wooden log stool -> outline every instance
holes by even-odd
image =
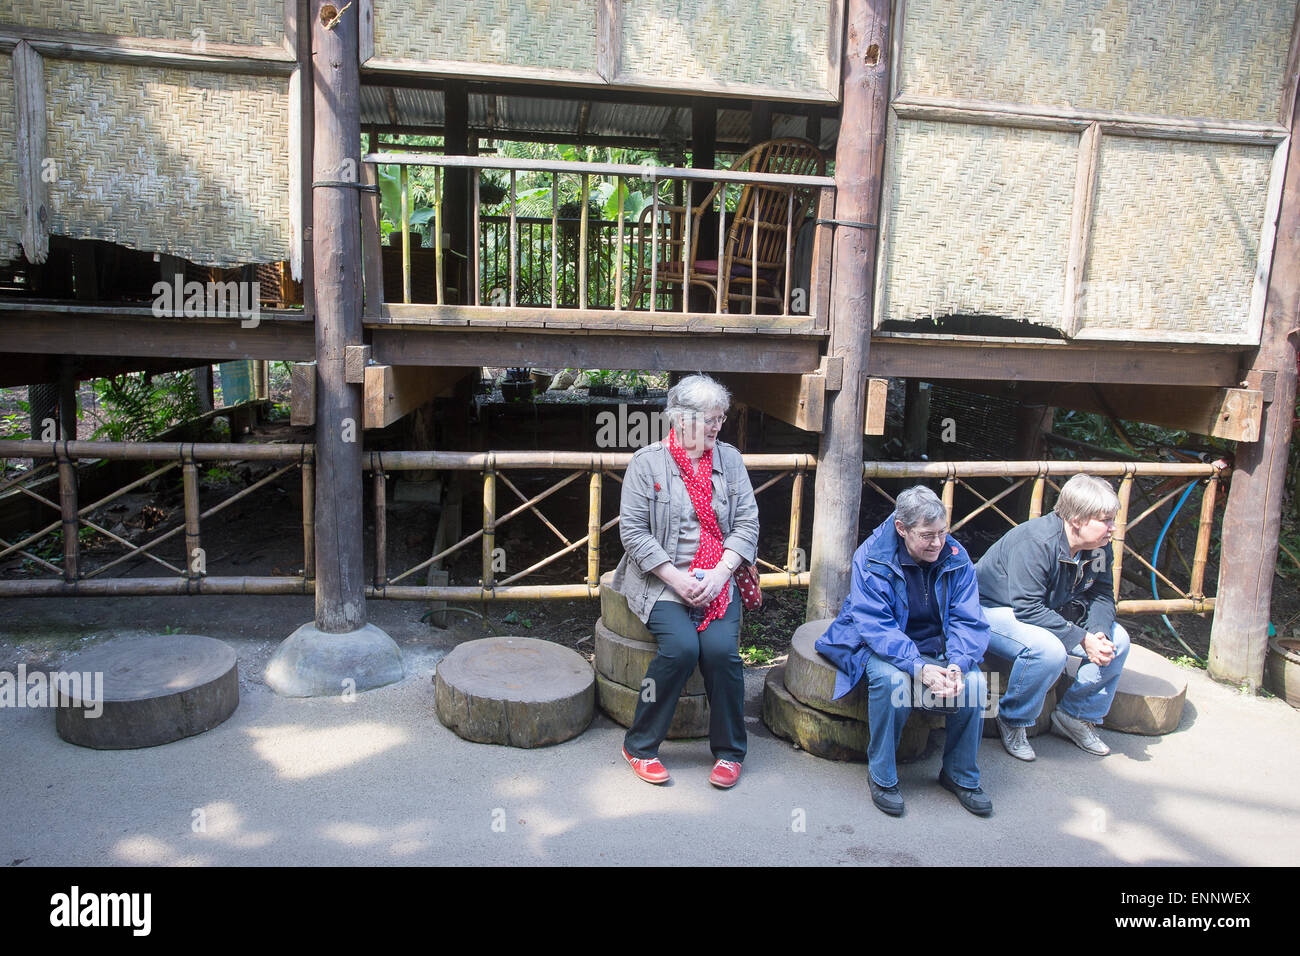
[[[633,720],[642,682],[650,662],[658,652],[656,638],[629,608],[625,597],[611,588],[613,571],[608,571],[600,579],[601,616],[596,623],[594,636],[598,703],[603,711],[622,726],[629,727]],[[707,737],[709,732],[710,710],[698,665],[683,689],[667,734],[668,739]]]
[[[1114,703],[1101,726],[1105,729],[1128,733],[1153,736],[1170,733],[1178,727],[1186,700],[1187,680],[1185,672],[1160,654],[1132,643],[1116,688]],[[1058,699],[1068,690],[1082,662],[1080,658],[1069,656],[1063,673],[1056,686]]]
[[[1012,663],[997,655],[986,651],[981,668],[986,675],[990,705],[1000,701],[1008,686]],[[1060,689],[1059,684],[1055,684],[1046,691],[1042,708],[1034,724],[1026,728],[1026,737],[1033,737],[1048,732],[1050,728],[1050,716],[1058,701]],[[991,706],[983,722],[982,736],[986,738],[999,738],[999,733],[995,719],[997,711]]]
[[[78,656],[60,669],[62,675],[82,674],[80,693],[58,696],[56,707],[56,731],[67,742],[95,749],[130,749],[156,746],[204,732],[222,723],[236,710],[239,700],[236,651],[224,642],[200,635],[175,634],[116,639]],[[100,695],[98,704],[91,698]]]
[[[832,700],[838,671],[813,647],[832,621],[828,618],[804,623],[793,635],[787,664],[770,670],[764,685],[763,720],[773,733],[815,755],[835,760],[866,761],[870,735],[867,720],[867,685],[864,678],[845,698]],[[895,756],[899,764],[914,761],[925,751],[931,729],[943,726],[943,716],[912,708]]]
[[[528,748],[549,745],[571,739],[586,729],[595,713],[595,674],[586,659],[571,649],[544,640],[509,636],[474,640],[459,645],[439,663],[434,677],[436,713],[441,723],[466,740]]]

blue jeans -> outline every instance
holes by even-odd
[[[895,754],[913,702],[914,678],[873,652],[867,659],[865,677],[868,682],[868,719],[870,738],[868,745],[869,772],[878,786],[889,787],[897,784]],[[965,685],[956,712],[946,716],[946,736],[942,765],[948,776],[959,786],[971,789],[979,786],[979,771],[976,759],[982,733],[982,713],[985,695],[985,676],[976,668],[964,675]],[[925,658],[927,662],[946,668],[944,661]]]
[[[1008,607],[985,607],[984,612],[990,626],[988,651],[1013,663],[1008,683],[999,705],[999,713],[1004,723],[1012,727],[1027,727],[1034,724],[1042,709],[1047,692],[1064,670],[1067,652],[1063,642],[1047,629],[1019,621]],[[1088,660],[1081,644],[1069,650],[1069,655],[1083,658],[1074,681],[1056,706],[1068,715],[1094,724],[1102,721],[1112,705],[1115,688],[1121,674],[1130,644],[1125,628],[1115,623],[1110,638],[1117,651],[1109,664],[1100,667]]]

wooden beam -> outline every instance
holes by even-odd
[[[1018,339],[907,335],[903,336],[873,336],[868,365],[870,375],[882,377],[908,377],[1029,382],[1093,382],[1185,385],[1190,382],[1231,388],[1240,385],[1240,348],[1176,348],[1157,345],[1033,342]]]
[[[9,303],[0,303],[0,320],[4,328],[4,350],[19,353],[121,356],[125,350],[140,357],[185,357],[206,362],[240,359],[311,360],[314,356],[311,322],[298,313],[280,313],[277,318],[268,318],[268,310],[262,310],[260,323],[254,328],[242,328],[239,321],[192,318],[153,319],[149,309],[108,309],[92,307],[33,305],[15,308]]]
[[[290,391],[291,395],[290,424],[297,426],[311,426],[315,424],[316,402],[316,384],[317,362],[295,362],[290,369]]]
[[[124,36],[3,24],[0,28],[0,52],[15,49],[19,43],[25,42],[40,55],[61,59],[180,69],[271,76],[287,76],[293,69],[294,57],[282,47],[205,42],[201,53],[195,50],[194,40]]]
[[[596,9],[597,73],[607,82],[613,82],[620,72],[623,28],[622,0],[597,0]]]
[[[364,384],[366,380],[365,375],[365,370],[372,360],[372,346],[366,345],[354,345],[344,347],[344,380],[350,384]]]
[[[1076,335],[1081,320],[1078,311],[1086,268],[1087,253],[1091,234],[1093,199],[1096,189],[1100,153],[1101,135],[1099,124],[1093,123],[1085,129],[1080,138],[1079,149],[1076,165],[1076,180],[1073,201],[1064,290],[1062,330],[1069,337]]]
[[[358,0],[359,30],[358,52],[359,64],[363,65],[374,56],[375,48],[374,41],[375,35],[374,12],[374,5],[373,0]]]
[[[1194,434],[1245,442],[1257,442],[1264,403],[1262,392],[1250,389],[1107,384],[1101,385],[984,382],[951,382],[958,387],[1033,403],[1114,416],[1120,419],[1185,430]]]
[[[368,429],[384,428],[437,397],[449,395],[460,381],[470,375],[479,376],[478,368],[376,365],[368,365],[364,371],[364,411],[363,428]]]
[[[832,261],[834,238],[834,227],[829,221],[835,217],[835,189],[823,188],[818,193],[816,212],[817,220],[814,230],[812,257],[811,289],[807,290],[809,314],[814,318],[814,327],[819,331],[828,331],[832,275]]]
[[[807,621],[836,615],[848,591],[852,555],[859,542],[857,525],[862,489],[863,428],[873,320],[873,287],[879,236],[874,226],[838,226],[834,239],[829,318],[830,340],[826,354],[843,358],[843,387],[832,395],[818,452]],[[890,88],[891,0],[846,0],[843,67],[843,108],[835,158],[836,218],[851,223],[878,223]]]
[[[881,436],[885,434],[885,426],[887,405],[888,385],[888,379],[872,378],[867,380],[867,393],[864,426],[864,435]]]
[[[12,63],[17,123],[17,148],[22,227],[21,241],[25,257],[31,263],[45,263],[49,252],[49,227],[48,194],[42,163],[48,154],[45,85],[42,58],[28,42],[18,42],[13,51]]]
[[[538,331],[505,333],[495,330],[414,330],[374,327],[371,337],[376,362],[398,365],[440,365],[567,368],[650,369],[698,368],[703,364],[708,371],[799,374],[816,370],[820,356],[817,341],[787,336],[728,335],[693,333],[629,336]]]
[[[755,375],[740,373],[715,375],[731,392],[735,400],[803,430],[819,433],[823,427],[825,403],[825,378],[819,373],[796,375]]]

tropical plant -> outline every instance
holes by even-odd
[[[94,434],[94,438],[114,441],[146,441],[171,426],[199,414],[198,396],[193,378],[186,371],[157,375],[134,373],[94,380],[93,385],[103,408],[103,421]]]

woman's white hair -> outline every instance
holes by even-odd
[[[1115,515],[1119,508],[1119,498],[1109,482],[1097,477],[1081,473],[1072,477],[1063,485],[1053,511],[1066,522],[1081,522],[1096,518],[1108,518]]]
[[[725,414],[729,407],[731,398],[729,391],[721,384],[707,375],[695,374],[683,378],[669,390],[664,414],[669,427],[675,427],[685,419],[696,415],[704,417],[715,408],[721,408]]]
[[[947,522],[947,512],[942,500],[930,489],[923,485],[916,485],[901,492],[896,500],[895,518],[910,530],[924,524]]]

